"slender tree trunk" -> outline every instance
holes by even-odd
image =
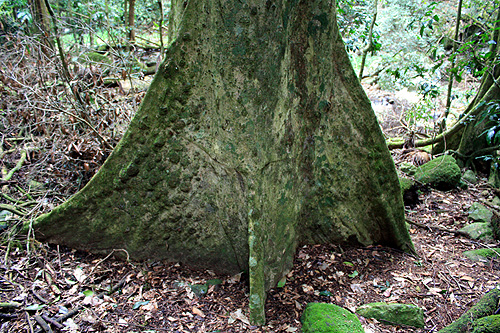
[[[129,34],[128,36],[129,42],[133,44],[135,41],[135,0],[129,0],[128,13],[128,20]]]
[[[446,128],[446,121],[448,117],[450,111],[452,99],[451,97],[453,84],[455,74],[454,73],[456,61],[457,54],[456,54],[459,35],[461,17],[462,5],[462,0],[458,0],[458,5],[456,23],[452,49],[452,62],[450,68],[450,75],[448,83],[447,91],[445,112],[441,123],[439,127],[439,133],[445,132]]]
[[[443,153],[446,150],[453,150],[458,151],[463,156],[473,156],[474,152],[483,149],[486,143],[484,136],[480,137],[486,123],[478,126],[478,120],[481,119],[481,114],[485,109],[484,104],[490,101],[500,98],[498,91],[499,87],[500,71],[499,65],[495,63],[498,52],[498,45],[500,42],[500,10],[497,10],[497,16],[495,22],[495,26],[492,38],[495,42],[490,45],[491,58],[492,60],[490,64],[486,64],[489,68],[482,77],[480,86],[477,93],[464,112],[462,117],[453,126],[453,127],[433,138],[417,141],[414,146],[419,147],[430,145],[434,145],[433,150],[433,154]],[[403,141],[388,143],[389,149],[403,148]]]
[[[52,49],[52,43],[50,37],[50,16],[46,6],[44,0],[29,0],[28,3],[33,19],[36,31],[41,35],[41,39],[43,44]],[[46,48],[45,50],[47,53],[48,51]]]
[[[126,28],[127,26],[128,28],[128,8],[129,0],[124,0],[123,5],[124,10],[123,15],[123,22]],[[127,39],[129,34],[127,31]]]
[[[337,27],[335,1],[274,1],[186,0],[176,35],[139,109],[123,138],[100,170],[84,188],[64,204],[38,219],[35,225],[40,238],[94,251],[124,248],[134,259],[157,258],[181,261],[191,265],[232,273],[244,271],[249,273],[250,287],[249,304],[251,322],[263,325],[266,291],[274,286],[292,266],[294,253],[300,243],[336,243],[350,245],[384,244],[412,252],[413,248],[405,223],[403,203],[396,171],[370,103],[353,70]]]
[[[164,21],[164,15],[163,2],[162,0],[158,0],[159,9],[160,15],[159,25],[160,49],[159,61],[161,61],[163,59],[164,49],[164,39],[163,35],[164,31],[163,27]]]
[[[368,35],[367,45],[365,47],[362,52],[362,57],[358,78],[360,82],[361,82],[365,65],[368,52],[372,50],[373,48],[373,29],[376,22],[376,19],[378,11],[378,0],[374,0],[374,4],[373,5],[374,7],[372,20],[369,28]]]

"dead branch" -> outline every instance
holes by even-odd
[[[26,212],[23,212],[17,209],[15,206],[7,204],[0,204],[0,210],[6,210],[16,215],[21,216],[25,216],[26,214]]]
[[[22,304],[17,302],[1,302],[0,304],[0,308],[18,308],[22,306]]]
[[[44,331],[49,333],[53,333],[52,329],[50,327],[44,319],[39,315],[35,315],[34,318],[39,325],[41,326]]]
[[[13,174],[19,170],[22,166],[26,160],[27,156],[27,151],[28,150],[24,149],[21,152],[21,156],[15,167],[8,172],[3,178],[2,176],[2,181],[8,181],[12,178]]]
[[[409,223],[425,229],[437,230],[439,231],[451,233],[457,235],[464,236],[462,237],[470,238],[470,235],[462,231],[458,230],[453,230],[433,225],[426,225],[412,220],[406,217],[406,221]]]

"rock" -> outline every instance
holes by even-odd
[[[474,202],[471,206],[468,212],[468,214],[469,218],[477,222],[486,222],[490,223],[493,215],[492,211],[490,210],[480,203]]]
[[[399,181],[402,193],[403,193],[409,189],[414,185],[414,181],[411,179],[403,177],[399,177]]]
[[[356,313],[367,318],[374,318],[382,322],[395,325],[399,325],[401,324],[421,328],[425,326],[423,310],[417,306],[404,304],[394,303],[376,302],[378,303],[371,303],[363,305],[356,309]]]
[[[436,158],[425,164],[417,168],[415,175],[415,180],[424,184],[427,184],[436,189],[441,190],[449,190],[458,186],[461,178],[461,171],[454,158],[449,155],[445,155]]]
[[[492,218],[492,220],[490,223],[491,226],[493,231],[493,236],[496,240],[500,240],[500,218],[499,216],[495,214]]]
[[[202,297],[207,294],[209,287],[218,285],[222,283],[222,280],[218,279],[211,279],[213,280],[209,280],[204,284],[190,284],[191,291],[198,297]]]
[[[466,170],[462,176],[462,180],[463,180],[471,184],[476,184],[478,180],[476,174],[471,170]]]
[[[411,163],[407,162],[402,162],[400,165],[400,171],[408,175],[414,175],[417,169],[417,167]]]
[[[419,192],[418,188],[413,180],[408,178],[403,177],[399,177],[399,181],[401,190],[403,197],[404,205],[407,206],[413,207],[420,203],[419,198]]]
[[[321,303],[308,303],[301,318],[302,324],[302,333],[364,333],[364,330],[357,316],[345,309],[333,304]]]
[[[31,190],[37,191],[41,191],[45,190],[45,185],[42,183],[38,182],[34,180],[30,180],[28,183],[28,187],[29,186]]]
[[[482,222],[475,222],[477,223],[472,223],[459,230],[466,233],[470,236],[470,238],[478,240],[480,239],[483,240],[491,240],[493,237],[493,231],[491,227],[490,223]]]
[[[480,318],[475,320],[472,326],[473,330],[472,329],[472,333],[495,333],[500,332],[500,315],[496,314],[498,315],[493,315]]]
[[[473,250],[463,252],[463,255],[469,259],[473,261],[488,261],[492,259],[500,258],[500,248],[485,248],[481,249]]]

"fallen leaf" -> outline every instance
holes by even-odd
[[[476,281],[475,280],[475,279],[469,276],[463,275],[465,276],[461,276],[460,279],[472,282]]]
[[[85,280],[87,276],[84,274],[83,270],[79,267],[77,267],[73,272],[73,274],[77,281],[81,283]]]
[[[314,292],[314,288],[308,285],[303,284],[302,287],[302,288],[304,292],[305,293],[309,293]]]
[[[242,313],[242,309],[239,309],[231,313],[230,314],[230,318],[228,319],[232,319],[232,322],[228,322],[230,323],[234,323],[235,320],[239,320],[247,325],[250,325],[250,323],[247,317]]]
[[[193,307],[192,310],[193,314],[197,315],[201,317],[205,317],[204,313],[199,309],[195,307]]]
[[[364,294],[365,292],[362,288],[360,284],[351,284],[350,287],[352,291],[358,294]]]

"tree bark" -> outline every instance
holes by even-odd
[[[363,50],[362,51],[362,56],[360,68],[358,78],[360,82],[361,82],[365,65],[368,52],[372,50],[373,48],[373,29],[376,22],[376,19],[378,11],[378,0],[374,0],[374,4],[373,5],[374,7],[372,21],[371,21],[368,33],[368,39],[367,44]]]
[[[129,0],[128,13],[128,23],[129,33],[128,37],[130,43],[134,43],[135,41],[135,0]]]
[[[35,222],[39,238],[97,252],[123,247],[134,259],[157,258],[181,261],[191,265],[231,273],[249,271],[251,321],[260,324],[264,322],[265,293],[291,268],[296,246],[307,243],[334,243],[356,245],[383,244],[412,252],[413,247],[405,225],[403,202],[395,168],[370,103],[353,70],[337,27],[335,1],[270,1],[186,0],[178,31],[137,113],[123,138],[100,170],[78,194]]]

